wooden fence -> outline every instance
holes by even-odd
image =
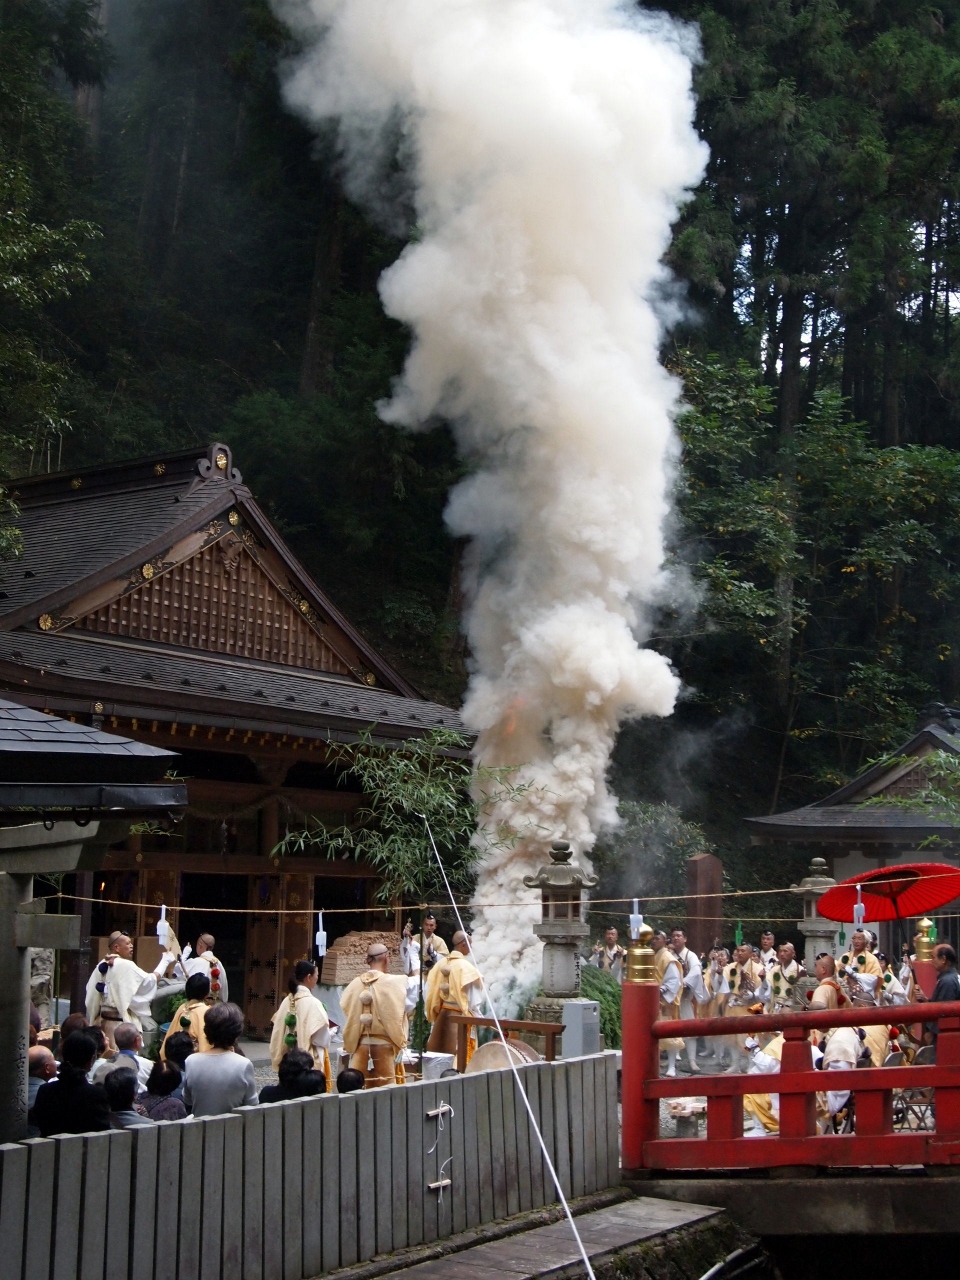
[[[557,1200],[512,1072],[497,1071],[400,1087],[244,1108],[225,1116],[175,1122],[125,1131],[42,1139],[0,1146],[0,1277],[4,1280],[301,1280],[400,1248],[425,1243]],[[525,1066],[519,1073],[566,1195],[578,1196],[619,1182],[617,1054],[608,1053],[586,1058]]]

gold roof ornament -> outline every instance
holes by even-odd
[[[38,624],[41,630],[48,631],[54,628],[55,624],[53,617],[49,614],[45,613],[40,616],[38,620]]]
[[[141,567],[141,574],[144,579],[149,581],[154,576],[155,572],[154,566],[148,562]]]
[[[154,465],[154,474],[159,477],[165,473],[166,469],[166,464],[162,462],[159,462]]]
[[[231,510],[228,516],[228,520],[231,526],[237,526],[240,522],[240,514],[235,510]]]
[[[222,451],[219,451],[216,456],[215,460],[217,469],[221,471],[225,471],[228,464],[228,458],[226,453]]]

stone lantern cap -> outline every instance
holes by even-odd
[[[566,841],[554,841],[549,850],[551,863],[540,867],[536,875],[523,877],[526,887],[544,890],[577,890],[596,887],[598,880],[597,876],[588,874],[580,864],[574,860],[572,845]]]

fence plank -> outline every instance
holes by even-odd
[[[281,1192],[282,1229],[283,1243],[282,1268],[283,1280],[303,1280],[303,1238],[302,1221],[305,1215],[315,1211],[315,1204],[307,1199],[303,1184],[303,1121],[306,1103],[303,1099],[278,1103],[275,1108],[281,1113],[283,1174]]]
[[[310,1277],[315,1276],[323,1269],[322,1236],[323,1209],[322,1204],[324,1166],[322,1125],[324,1109],[329,1105],[320,1098],[305,1104],[302,1113],[302,1178],[304,1201],[302,1220],[302,1275]]]
[[[107,1219],[106,1204],[109,1170],[109,1149],[112,1133],[104,1132],[85,1135],[85,1148],[80,1269],[81,1280],[103,1280],[105,1265],[106,1225]],[[176,1213],[177,1191],[175,1186],[172,1195],[173,1212]],[[175,1280],[176,1256],[174,1251],[173,1268],[170,1280]],[[174,1225],[174,1242],[176,1239],[176,1230]]]
[[[610,1185],[607,1164],[607,1119],[606,1096],[606,1060],[602,1056],[592,1061],[594,1076],[594,1103],[586,1122],[595,1130],[595,1185],[597,1189],[604,1189]]]
[[[28,1140],[24,1143],[29,1152],[27,1179],[25,1274],[26,1280],[34,1280],[38,1277],[45,1278],[49,1272],[52,1242],[53,1206],[55,1197],[56,1157],[56,1140],[37,1138]]]
[[[524,1099],[530,1088],[530,1082],[535,1079],[535,1067],[531,1066],[518,1069],[520,1085],[514,1087],[515,1132],[517,1169],[516,1183],[519,1196],[519,1211],[528,1211],[532,1206],[531,1165],[531,1135],[529,1119]]]
[[[504,1162],[507,1214],[512,1215],[520,1211],[520,1202],[518,1181],[519,1175],[517,1137],[517,1107],[522,1105],[518,1100],[516,1094],[516,1077],[511,1069],[498,1073],[501,1077],[501,1092],[503,1119]]]
[[[606,1076],[606,1102],[608,1158],[608,1186],[620,1185],[620,1123],[619,1116],[617,1054],[609,1053],[605,1056]]]
[[[472,1108],[476,1125],[478,1170],[477,1196],[478,1216],[477,1225],[492,1221],[495,1215],[493,1183],[491,1132],[491,1116],[486,1073],[478,1074],[464,1078],[465,1090],[469,1084],[472,1097]],[[468,1117],[471,1110],[468,1106]]]
[[[453,1129],[454,1117],[448,1110],[441,1119],[442,1126],[437,1135],[437,1179],[450,1179],[450,1185],[435,1192],[435,1206],[438,1238],[443,1239],[453,1234],[453,1202],[460,1182],[459,1171],[454,1168],[455,1162],[453,1140]],[[436,1088],[436,1106],[453,1106],[452,1095],[453,1078],[446,1080],[438,1081]]]
[[[133,1144],[132,1157],[132,1213],[130,1273],[131,1280],[153,1280],[154,1274],[159,1128],[155,1126],[143,1126],[131,1131]]]
[[[109,1161],[109,1177],[106,1210],[106,1260],[104,1280],[127,1280],[129,1268],[131,1185],[133,1143],[132,1130],[112,1133],[108,1145]],[[189,1280],[185,1275],[181,1280]]]
[[[357,1190],[358,1162],[357,1156],[358,1106],[362,1094],[351,1094],[339,1098],[340,1118],[340,1246],[341,1266],[349,1266],[357,1263],[359,1243]]]
[[[358,1261],[367,1261],[377,1252],[377,1174],[375,1170],[376,1161],[370,1158],[374,1151],[376,1091],[365,1091],[356,1095],[357,1127],[357,1151],[370,1154],[367,1159],[358,1160],[357,1181],[357,1201]]]
[[[263,1205],[264,1149],[263,1117],[266,1109],[253,1106],[236,1109],[243,1117],[244,1130],[243,1139],[243,1280],[263,1280]]]
[[[422,1244],[424,1237],[423,1194],[424,1179],[423,1160],[423,1138],[424,1128],[422,1103],[420,1095],[424,1086],[404,1087],[402,1091],[406,1110],[408,1209],[408,1246]]]
[[[553,1088],[554,1165],[558,1180],[565,1196],[571,1196],[571,1136],[568,1104],[569,1064],[561,1062],[553,1065],[551,1072],[551,1080]]]
[[[340,1266],[341,1223],[340,1218],[340,1107],[342,1099],[334,1095],[322,1102],[322,1149],[326,1154],[323,1166],[322,1192],[322,1271],[334,1270]]]
[[[177,1280],[179,1241],[180,1154],[184,1124],[172,1124],[159,1126],[158,1143],[156,1197],[156,1238],[155,1271],[156,1280]]]
[[[406,1130],[407,1116],[407,1091],[410,1086],[389,1090],[391,1129],[391,1147],[396,1168],[402,1176],[404,1168],[404,1154],[406,1150],[407,1134]],[[405,1184],[398,1187],[392,1206],[392,1249],[406,1248],[408,1242],[408,1196]]]
[[[264,1131],[263,1210],[263,1280],[282,1280],[283,1276],[283,1110],[281,1106],[269,1105],[262,1108]]]
[[[530,1175],[530,1207],[534,1209],[542,1207],[544,1203],[543,1176],[543,1163],[542,1154],[536,1130],[525,1111]],[[541,1126],[540,1087],[541,1071],[539,1065],[531,1065],[523,1074],[524,1083],[537,1126]]]
[[[540,1130],[551,1162],[555,1164],[556,1156],[554,1102],[554,1065],[544,1063],[537,1068],[540,1097]],[[543,1160],[542,1173],[545,1205],[553,1203],[558,1199],[556,1188],[546,1158]]]
[[[0,1149],[0,1240],[5,1254],[9,1262],[11,1280],[21,1280],[23,1273],[24,1235],[25,1231],[29,1157],[27,1148],[21,1144],[1,1144]]]
[[[56,1192],[54,1208],[55,1218],[53,1233],[53,1255],[51,1271],[51,1280],[76,1280],[79,1261],[79,1246],[81,1231],[81,1201],[84,1153],[84,1139],[82,1135],[65,1135],[56,1139]],[[5,1253],[7,1249],[7,1237],[0,1224],[0,1240]]]
[[[441,1083],[447,1092],[448,1100],[453,1109],[453,1115],[447,1117],[446,1121],[449,1131],[449,1154],[452,1158],[447,1170],[453,1184],[444,1192],[450,1199],[449,1233],[454,1234],[466,1230],[466,1163],[464,1117],[464,1091],[462,1078],[451,1077]],[[475,1142],[471,1133],[471,1148]]]
[[[427,1112],[438,1109],[439,1101],[437,1085],[433,1082],[423,1082],[419,1089],[411,1091],[411,1098],[418,1099],[417,1111],[420,1119],[420,1161],[422,1173],[422,1185],[423,1243],[432,1242],[438,1238],[438,1191],[430,1189],[428,1184],[439,1180],[440,1150],[439,1118],[427,1118]]]
[[[373,1091],[373,1150],[376,1154],[375,1160],[366,1162],[371,1175],[376,1180],[376,1253],[384,1253],[392,1251],[393,1203],[393,1172],[391,1102],[390,1093],[395,1091],[379,1089]],[[402,1194],[402,1189],[398,1188],[398,1194]]]
[[[222,1250],[222,1280],[242,1280],[244,1235],[243,1207],[245,1122],[242,1116],[235,1113],[225,1118],[223,1156],[223,1206],[221,1246]]]
[[[202,1175],[200,1189],[199,1280],[219,1280],[220,1274],[222,1239],[223,1195],[224,1121],[228,1118],[221,1116],[207,1116],[194,1123],[202,1130]]]
[[[180,1164],[180,1190],[179,1239],[177,1253],[179,1264],[176,1280],[199,1280],[203,1166],[203,1125],[195,1121],[182,1126]]]
[[[585,1178],[585,1143],[583,1103],[583,1060],[573,1060],[565,1065],[567,1076],[567,1101],[568,1113],[571,1193],[575,1198],[583,1195],[586,1189]]]
[[[596,1111],[595,1068],[598,1059],[588,1058],[582,1060],[577,1064],[582,1082],[581,1105],[581,1121],[583,1137],[582,1149],[583,1153],[583,1192],[588,1193],[597,1190],[597,1136],[595,1122]]]
[[[505,1163],[505,1142],[503,1112],[503,1073],[499,1071],[490,1071],[487,1075],[491,1154],[491,1174],[493,1189],[494,1218],[498,1219],[507,1215],[507,1173]]]

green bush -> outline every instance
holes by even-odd
[[[581,988],[584,998],[598,1001],[600,1009],[600,1031],[604,1038],[606,1049],[621,1048],[621,990],[619,982],[610,974],[591,965],[585,963],[581,970]]]

